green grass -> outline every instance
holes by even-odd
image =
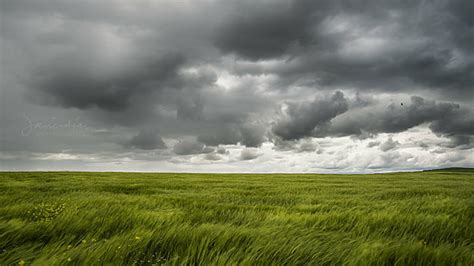
[[[0,173],[0,265],[22,264],[47,265],[149,265],[154,264],[177,265],[284,265],[311,264],[390,265],[474,265],[474,171],[438,171],[429,172],[358,175],[326,175],[274,174],[265,175],[217,174],[98,173],[61,172]]]

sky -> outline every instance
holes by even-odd
[[[128,1],[0,0],[0,170],[152,171],[157,172],[273,172],[362,173],[414,170],[445,167],[474,167],[474,0],[398,1],[368,0],[287,0],[248,1],[214,0],[181,1],[149,0]]]

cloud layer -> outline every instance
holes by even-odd
[[[282,160],[299,162],[302,167],[287,165],[283,171],[307,169],[353,169],[350,157],[356,169],[390,169],[434,167],[441,165],[473,166],[472,150],[474,145],[474,21],[472,17],[473,4],[469,1],[305,1],[187,1],[133,2],[118,0],[96,1],[8,0],[0,2],[1,22],[1,139],[2,169],[22,169],[18,157],[26,163],[59,162],[67,168],[81,168],[90,163],[108,163],[105,169],[121,167],[125,170],[149,162],[156,162],[156,170],[185,170],[194,165],[210,171],[233,171],[241,167],[247,171],[272,171],[272,164]],[[351,154],[366,154],[379,165],[361,164]],[[328,162],[338,156],[339,149],[344,149],[348,155],[334,165]],[[417,161],[415,146],[423,150],[427,159]],[[64,125],[78,120],[87,127],[76,128]],[[25,127],[32,129],[27,136],[20,134]],[[323,166],[312,159],[311,155],[318,157]]]

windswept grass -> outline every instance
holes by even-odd
[[[305,175],[173,174],[44,172],[18,173],[0,173],[0,265],[26,264],[47,265],[149,265],[153,264],[176,265],[269,265],[340,264],[361,265],[474,265],[474,171],[440,171],[429,172],[362,175]]]

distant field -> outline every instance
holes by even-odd
[[[44,172],[18,173],[0,173],[0,265],[20,264],[53,265],[97,265],[101,264],[118,265],[186,264],[199,265],[337,264],[376,265],[474,265],[474,171],[462,170],[364,175],[313,175],[285,174],[253,175],[231,174],[173,174]]]

